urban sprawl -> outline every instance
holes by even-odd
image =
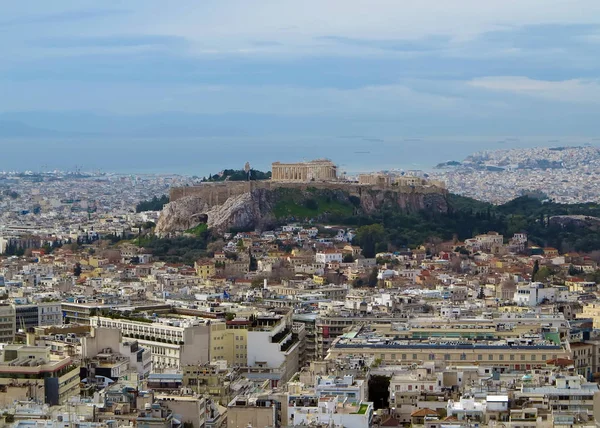
[[[563,251],[531,242],[525,229],[505,236],[494,230],[479,231],[463,239],[429,239],[413,247],[383,249],[367,243],[368,225],[342,226],[313,219],[289,219],[268,229],[212,231],[201,221],[190,229],[161,238],[153,233],[170,189],[206,185],[205,179],[176,176],[90,174],[57,172],[0,173],[0,426],[29,427],[153,427],[222,428],[308,427],[355,428],[408,426],[433,428],[483,426],[521,428],[565,426],[594,426],[600,415],[600,251]],[[586,147],[483,153],[434,173],[382,172],[340,178],[333,162],[322,160],[293,164],[273,163],[270,181],[307,183],[350,181],[366,189],[429,186],[501,204],[527,192],[563,203],[597,201],[598,149]],[[246,180],[252,180],[251,167],[245,166]]]

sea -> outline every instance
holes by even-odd
[[[295,162],[325,158],[330,159],[338,165],[339,170],[351,175],[363,172],[389,170],[415,170],[430,171],[439,163],[454,160],[460,161],[473,153],[486,150],[497,150],[521,148],[569,146],[589,144],[598,145],[600,140],[586,137],[428,137],[416,138],[394,137],[381,137],[375,138],[357,135],[344,136],[199,138],[154,139],[150,138],[68,138],[0,139],[0,171],[30,171],[37,172],[58,170],[69,171],[73,170],[129,174],[176,174],[202,177],[228,168],[241,170],[248,161],[254,169],[269,170],[272,161]]]

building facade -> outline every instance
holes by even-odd
[[[13,306],[8,304],[0,305],[0,343],[9,343],[13,341],[15,336],[16,324],[16,319],[15,310]]]
[[[149,349],[152,355],[152,365],[156,370],[171,368],[177,369],[186,364],[202,364],[210,361],[210,344],[211,328],[210,323],[205,320],[184,320],[179,322],[166,319],[155,322],[144,322],[136,320],[101,317],[95,317],[91,319],[92,327],[103,327],[121,330],[123,337],[136,340],[144,349]]]
[[[278,162],[272,163],[272,174],[271,181],[299,182],[322,181],[333,181],[337,180],[337,168],[335,164],[328,160],[315,160],[310,162],[292,163],[286,164]]]
[[[23,331],[27,331],[27,329],[42,326],[62,325],[62,317],[61,302],[42,302],[34,304],[14,304],[16,320],[16,330],[22,329]]]

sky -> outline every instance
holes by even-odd
[[[600,2],[596,0],[301,0],[179,0],[172,2],[149,0],[110,1],[56,0],[31,3],[0,0],[0,136],[33,135],[48,133],[120,133],[124,135],[166,135],[170,132],[192,135],[237,135],[249,132],[255,135],[345,135],[357,132],[371,137],[457,135],[506,136],[600,136]]]

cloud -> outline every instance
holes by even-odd
[[[6,27],[27,25],[34,24],[53,24],[85,20],[92,20],[100,18],[107,18],[130,13],[130,10],[120,9],[81,9],[77,10],[70,10],[56,13],[40,14],[29,14],[14,18],[2,20],[0,20],[0,27]]]
[[[402,52],[417,53],[439,51],[446,49],[448,44],[451,40],[449,36],[434,35],[417,39],[363,39],[329,35],[331,36],[320,36],[314,39],[320,41],[331,42],[335,44],[350,46],[354,48],[369,48],[383,51]]]
[[[526,128],[534,117],[558,117],[567,109],[573,120],[564,126],[595,125],[588,117],[600,114],[597,106],[600,59],[597,52],[600,30],[600,1],[581,0],[576,8],[563,0],[456,0],[448,3],[437,0],[374,0],[367,2],[356,0],[257,0],[251,4],[246,0],[182,0],[168,7],[160,0],[130,0],[123,5],[131,10],[90,7],[94,3],[77,0],[54,0],[31,7],[25,2],[5,2],[0,20],[2,60],[0,64],[0,111],[19,109],[101,109],[121,114],[151,113],[169,110],[200,113],[221,112],[252,112],[344,118],[354,121],[397,121],[431,129],[443,123],[454,125],[459,132],[473,124],[465,119],[487,117],[486,130],[519,120]],[[366,129],[359,135],[379,135],[377,129]],[[485,129],[481,121],[476,129]]]
[[[162,35],[114,35],[102,37],[75,37],[47,38],[36,41],[38,46],[54,48],[75,48],[120,47],[160,46],[174,46],[187,44],[187,40],[181,37]]]
[[[600,104],[600,80],[589,80],[575,79],[560,81],[548,81],[531,79],[527,77],[503,76],[497,77],[487,77],[470,80],[469,85],[474,87],[493,91],[517,94],[541,98],[549,100],[573,103],[583,103]]]

